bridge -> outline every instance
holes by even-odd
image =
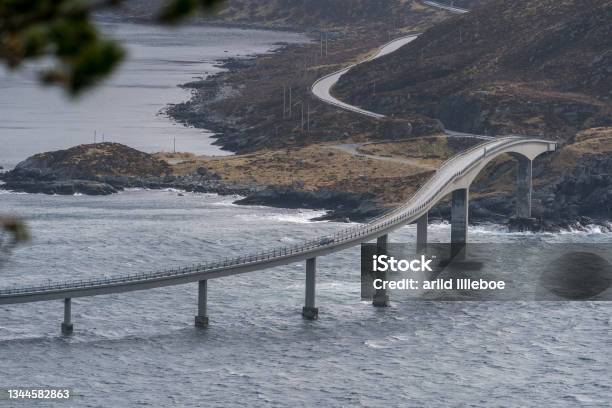
[[[112,294],[198,282],[196,327],[207,327],[209,323],[207,307],[208,281],[214,279],[305,261],[305,299],[302,315],[309,320],[318,318],[316,303],[316,259],[375,239],[380,248],[387,245],[389,233],[410,223],[417,223],[417,245],[427,243],[428,212],[447,196],[451,195],[451,245],[465,245],[468,241],[469,188],[472,183],[488,163],[503,154],[510,154],[516,158],[518,165],[516,194],[517,198],[516,215],[522,218],[531,218],[532,162],[539,155],[556,150],[556,143],[542,139],[513,136],[499,138],[487,137],[479,144],[450,158],[402,205],[365,224],[351,227],[299,244],[264,250],[245,255],[178,268],[105,278],[59,282],[42,285],[0,289],[0,304],[12,304],[58,300],[62,300],[64,305],[64,317],[61,328],[63,334],[72,334],[71,310],[73,298]],[[340,77],[349,70],[352,66],[321,78],[314,83],[312,89],[313,94],[324,101],[340,108],[377,118],[384,116],[337,101],[331,94],[331,89]],[[384,46],[368,60],[381,57],[414,40],[417,36],[411,35],[392,41]],[[380,306],[386,305],[386,300],[374,299],[373,304]]]

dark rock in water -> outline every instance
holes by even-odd
[[[508,224],[508,228],[510,232],[536,232],[541,231],[542,227],[536,218],[528,218],[514,217],[509,219]]]
[[[15,191],[31,193],[56,194],[63,195],[84,194],[89,195],[108,195],[118,192],[115,188],[108,184],[94,181],[82,180],[69,180],[65,181],[47,181],[43,182],[31,181],[19,181],[7,183],[4,187],[11,190]]]

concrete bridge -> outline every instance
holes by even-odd
[[[386,246],[389,233],[410,223],[417,223],[417,244],[427,243],[428,211],[446,197],[451,195],[451,244],[463,246],[468,242],[469,186],[488,163],[501,155],[510,153],[518,160],[516,216],[527,218],[531,217],[532,161],[541,154],[553,151],[558,147],[552,141],[512,136],[494,139],[488,137],[480,144],[457,155],[446,161],[428,181],[408,200],[401,206],[366,224],[353,227],[300,244],[255,252],[249,255],[202,263],[186,267],[106,278],[60,282],[37,286],[0,289],[0,304],[10,304],[57,300],[62,300],[64,305],[64,319],[61,325],[62,333],[69,334],[73,332],[71,312],[73,298],[103,295],[198,282],[196,327],[208,327],[207,303],[208,281],[214,279],[305,261],[305,300],[302,313],[305,318],[316,319],[318,315],[315,298],[316,288],[316,259],[375,239],[380,247]],[[342,103],[331,96],[330,90],[346,69],[320,79],[313,86],[313,94],[341,108],[376,117],[381,115]],[[385,45],[372,58],[379,57],[412,41],[416,36],[408,36]],[[386,304],[386,299],[375,298],[373,304],[380,306]]]
[[[0,304],[9,304],[56,300],[61,299],[64,303],[64,320],[61,327],[64,334],[72,333],[71,310],[71,299],[81,297],[118,293],[198,282],[198,312],[195,319],[196,326],[205,328],[208,324],[207,307],[207,287],[208,280],[275,267],[292,263],[306,261],[306,286],[303,316],[314,320],[318,316],[315,300],[316,258],[370,241],[377,240],[380,246],[386,245],[389,233],[410,223],[417,223],[417,244],[427,243],[427,227],[428,211],[448,195],[452,195],[451,228],[450,244],[464,245],[468,240],[469,187],[480,172],[490,161],[503,154],[509,153],[518,158],[517,197],[517,217],[531,217],[531,175],[532,161],[539,155],[556,149],[556,143],[544,140],[514,137],[507,137],[484,142],[455,156],[446,162],[405,204],[366,224],[346,229],[301,244],[276,248],[247,255],[180,268],[107,278],[62,282],[44,285],[0,290]]]

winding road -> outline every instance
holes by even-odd
[[[556,144],[547,140],[513,137],[487,138],[482,143],[459,154],[446,161],[436,172],[412,197],[399,207],[366,224],[352,227],[296,245],[257,251],[247,255],[240,255],[220,260],[206,262],[186,267],[153,271],[140,274],[128,274],[116,277],[51,283],[34,286],[0,289],[0,304],[10,304],[65,299],[65,316],[70,317],[69,299],[80,297],[126,292],[194,282],[205,282],[212,279],[270,268],[320,257],[376,239],[415,221],[423,216],[443,198],[458,189],[467,189],[483,168],[492,160],[505,153],[513,153],[532,160],[539,155],[556,149]],[[350,66],[317,80],[312,87],[313,93],[325,102],[356,113],[382,119],[383,115],[353,106],[338,100],[331,95],[330,90],[340,77],[355,65]],[[392,52],[414,40],[417,35],[409,35],[386,44],[367,60],[378,58]]]
[[[374,118],[384,118],[385,115],[365,110],[341,101],[331,95],[331,89],[339,80],[341,76],[357,65],[369,61],[382,57],[393,52],[418,38],[418,34],[412,34],[391,41],[381,47],[370,57],[360,62],[334,72],[323,77],[314,82],[311,88],[312,93],[317,97],[325,102],[343,109]]]

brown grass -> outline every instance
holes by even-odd
[[[198,157],[172,165],[174,174],[181,175],[195,173],[201,166],[220,176],[222,180],[248,185],[252,184],[270,186],[288,186],[301,190],[312,191],[324,188],[357,193],[372,193],[386,203],[400,202],[413,192],[431,173],[429,166],[420,166],[407,163],[399,163],[356,156],[346,152],[331,149],[329,145],[313,145],[309,147],[262,151],[254,154],[220,157]]]

